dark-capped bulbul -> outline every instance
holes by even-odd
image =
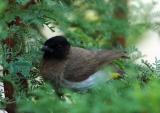
[[[41,67],[40,71],[43,78],[51,83],[55,89],[56,93],[60,96],[62,95],[61,88],[62,87],[72,88],[77,90],[81,89],[89,84],[90,78],[93,75],[103,66],[110,63],[114,60],[124,57],[126,57],[126,53],[122,51],[105,50],[99,51],[93,51],[77,47],[72,47],[65,37],[63,36],[56,36],[47,40],[44,44],[42,48],[42,52],[43,50],[44,52],[42,60]]]

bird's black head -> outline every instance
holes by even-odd
[[[44,51],[44,53],[43,58],[46,59],[50,59],[54,58],[58,59],[62,59],[67,58],[65,57],[69,54],[70,48],[70,44],[65,37],[61,36],[57,36],[53,37],[49,39],[45,42],[43,48],[42,46],[42,51]]]

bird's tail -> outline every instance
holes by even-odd
[[[97,58],[96,56],[98,63],[99,61],[99,65],[107,64],[112,62],[114,60],[121,58],[128,58],[127,54],[123,51],[111,51],[107,50],[105,51],[100,51],[96,53]]]

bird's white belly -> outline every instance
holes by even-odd
[[[96,84],[100,83],[98,82],[103,82],[107,81],[107,74],[106,73],[102,71],[99,71],[97,72],[89,77],[89,78],[83,81],[79,82],[72,82],[65,79],[63,81],[62,86],[65,87],[70,88],[76,90],[83,91],[93,87],[97,85]]]

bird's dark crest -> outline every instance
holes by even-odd
[[[49,39],[45,42],[43,47],[42,50],[43,52],[44,50],[44,53],[43,58],[46,59],[51,59],[53,58],[58,59],[62,59],[67,58],[65,57],[69,54],[70,48],[70,44],[65,37],[61,36],[57,36],[53,37]]]

